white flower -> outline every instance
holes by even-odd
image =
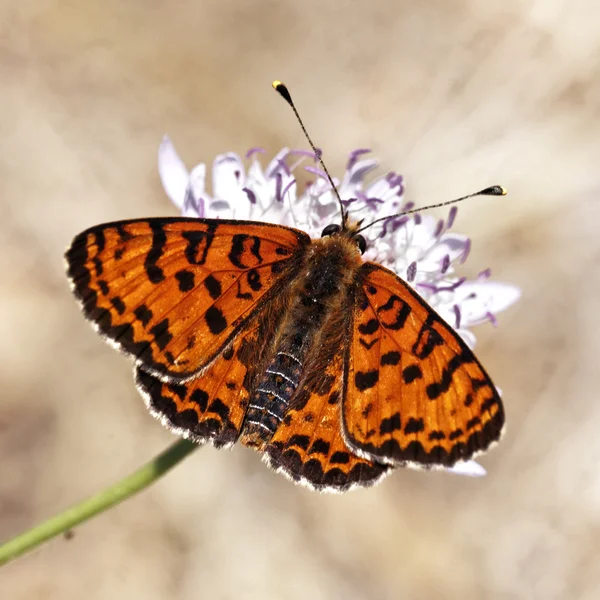
[[[189,172],[177,154],[169,138],[165,136],[160,144],[158,159],[160,177],[167,194],[184,216],[264,221],[295,227],[307,232],[312,238],[318,238],[326,225],[340,221],[339,206],[330,184],[313,152],[283,149],[263,168],[259,158],[266,151],[255,147],[246,153],[245,161],[232,152],[216,156],[212,169],[212,196],[206,190],[206,166],[200,163]],[[366,230],[367,249],[363,258],[377,262],[394,271],[414,288],[461,336],[469,347],[474,348],[476,339],[469,327],[486,322],[496,325],[496,315],[520,299],[520,289],[510,284],[490,281],[490,270],[486,269],[473,281],[456,275],[456,266],[464,263],[470,251],[471,243],[468,237],[450,231],[457,213],[456,207],[452,207],[446,220],[437,220],[429,215],[416,214],[385,220]],[[371,151],[359,148],[351,153],[342,180],[333,179],[341,198],[353,221],[364,220],[365,225],[374,220],[411,209],[414,205],[404,201],[403,177],[393,172],[373,179],[369,177],[378,166],[377,160],[364,157]],[[449,470],[476,477],[486,472],[479,464],[469,460]],[[304,184],[296,178],[302,167]]]

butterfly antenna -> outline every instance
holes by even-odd
[[[280,81],[276,80],[271,83],[273,87],[291,107],[299,123],[302,130],[321,166],[331,186],[339,204],[342,216],[342,227],[346,227],[347,215],[338,191],[322,159],[321,155],[321,151],[316,148],[308,133],[302,120],[294,104],[287,86]]]
[[[474,193],[452,200],[417,208],[380,218],[372,222],[368,225],[357,230],[355,234],[359,233],[372,226],[378,223],[389,219],[396,218],[430,209],[442,207],[454,204],[473,197],[485,195],[490,196],[503,196],[507,194],[506,189],[499,185],[495,185]]]

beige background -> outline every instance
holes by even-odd
[[[290,111],[269,87],[275,77],[287,82],[332,172],[341,173],[349,149],[371,146],[385,165],[406,175],[408,198],[422,203],[446,199],[495,183],[507,185],[508,198],[475,200],[461,207],[455,230],[472,236],[474,247],[465,274],[491,266],[496,279],[515,282],[525,293],[520,304],[499,316],[500,328],[478,327],[478,354],[504,392],[510,426],[502,444],[482,460],[490,475],[481,480],[400,470],[378,487],[337,497],[309,492],[266,470],[256,454],[239,446],[229,453],[203,448],[150,490],[77,529],[73,540],[58,539],[0,571],[0,596],[9,599],[174,599],[211,598],[594,599],[600,596],[600,399],[598,395],[600,140],[600,8],[591,0],[317,2],[190,0],[186,2],[0,1],[0,538],[7,538],[117,480],[167,446],[173,437],[148,415],[133,387],[128,362],[104,344],[84,321],[70,295],[63,271],[62,253],[72,236],[87,226],[114,219],[175,214],[157,179],[156,150],[166,131],[189,166],[223,151],[262,145],[272,153],[284,145],[305,146]]]

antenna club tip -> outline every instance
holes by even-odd
[[[293,107],[293,102],[289,90],[285,84],[278,80],[274,80],[272,83],[272,87],[280,94],[289,105]]]
[[[495,185],[487,188],[478,193],[480,195],[484,195],[503,196],[507,195],[507,191],[504,187],[499,185]]]

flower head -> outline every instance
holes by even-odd
[[[294,227],[305,231],[313,238],[320,237],[325,226],[341,220],[339,205],[330,183],[313,152],[283,148],[264,168],[261,159],[266,150],[252,147],[246,154],[244,160],[232,151],[215,157],[212,168],[212,195],[206,190],[206,164],[199,164],[189,172],[177,154],[169,138],[165,136],[159,148],[159,173],[167,194],[184,216],[264,221]],[[469,257],[471,246],[470,238],[451,231],[457,214],[457,208],[452,206],[445,220],[438,220],[430,215],[418,213],[387,219],[364,231],[368,247],[363,258],[379,263],[395,272],[412,286],[461,336],[469,347],[473,348],[476,340],[470,328],[485,321],[496,325],[496,315],[520,299],[520,290],[515,286],[490,280],[491,270],[483,270],[474,281],[458,276],[455,269]],[[350,153],[342,180],[332,178],[351,220],[369,222],[413,208],[413,203],[404,201],[404,178],[394,172],[372,178],[379,162],[367,156],[371,150],[358,149]],[[485,473],[482,467],[471,461],[453,469],[463,474],[480,475]]]

